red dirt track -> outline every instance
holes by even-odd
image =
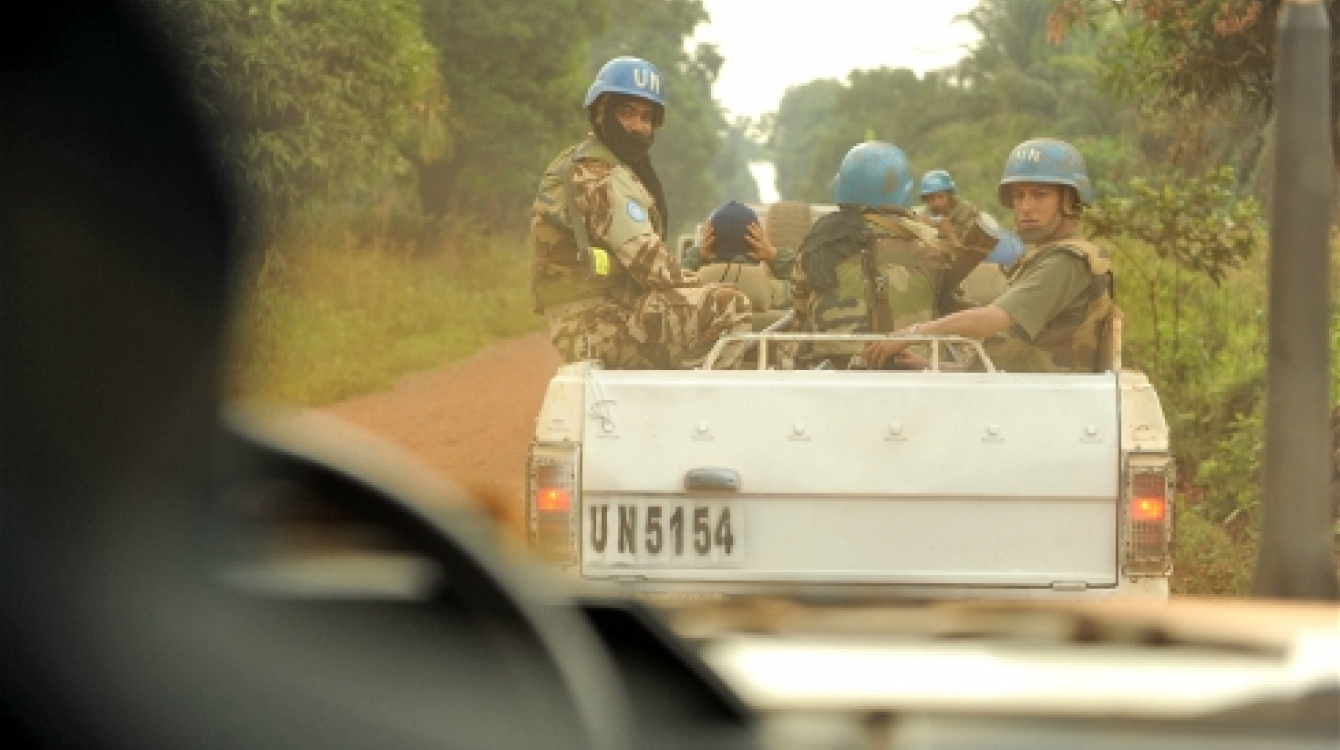
[[[325,408],[326,412],[399,445],[482,501],[488,511],[516,533],[521,533],[525,459],[535,420],[547,384],[561,361],[545,336],[538,333],[494,345],[466,361],[439,370],[409,376],[387,391],[357,397]]]

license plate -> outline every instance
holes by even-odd
[[[582,528],[585,562],[599,566],[686,567],[732,566],[744,561],[743,514],[738,503],[717,500],[700,502],[644,500],[590,501],[584,509]]]

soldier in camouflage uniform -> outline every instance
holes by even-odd
[[[841,209],[816,221],[800,248],[792,295],[801,329],[819,332],[887,332],[936,317],[960,282],[985,256],[991,247],[968,247],[941,239],[936,230],[916,220],[910,211],[912,182],[905,155],[889,143],[869,142],[856,145],[844,158],[834,182],[834,199]],[[862,349],[859,343],[817,342],[799,355],[806,360],[830,359],[841,366]]]
[[[729,283],[749,297],[753,313],[754,330],[760,330],[780,320],[791,305],[789,281],[776,275],[780,249],[774,245],[755,212],[746,205],[732,201],[717,209],[704,225],[701,256],[706,262],[697,269],[703,281]]]
[[[532,211],[530,242],[533,256],[532,287],[538,310],[547,316],[549,336],[565,362],[595,360],[615,369],[673,369],[698,367],[720,336],[751,330],[751,311],[747,297],[726,285],[702,285],[694,274],[683,271],[663,242],[667,220],[663,192],[648,155],[654,131],[663,120],[662,76],[653,65],[637,58],[619,57],[603,66],[584,101],[594,130],[585,140],[561,153],[545,170]],[[722,354],[717,367],[732,367],[742,352],[742,346],[730,345]]]
[[[1093,191],[1082,156],[1068,143],[1052,139],[1034,139],[1018,145],[1008,157],[998,191],[1001,204],[1012,209],[1026,252],[1011,269],[1007,289],[994,303],[902,329],[899,333],[952,334],[983,340],[994,363],[1003,370],[1021,372],[1097,372],[1110,367],[1109,325],[1118,312],[1114,302],[1110,256],[1106,249],[1079,236],[1078,225],[1082,208],[1093,200]],[[876,367],[905,354],[906,341],[890,341],[867,344],[866,360]],[[917,358],[911,356],[905,364],[919,366]]]
[[[944,170],[933,170],[924,174],[919,183],[919,194],[923,203],[916,215],[924,222],[939,229],[941,236],[953,244],[960,244],[971,234],[973,225],[981,213],[972,203],[958,196],[956,186],[950,174]]]

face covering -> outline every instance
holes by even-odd
[[[654,130],[645,136],[631,133],[624,129],[615,113],[619,105],[638,98],[620,94],[605,94],[596,104],[603,109],[598,119],[593,106],[590,113],[590,121],[598,138],[610,148],[633,172],[651,194],[656,203],[660,220],[657,230],[663,235],[669,223],[669,213],[663,187],[649,157],[649,150],[653,141]]]
[[[599,137],[620,159],[631,164],[648,158],[650,149],[654,140],[654,130],[648,134],[633,133],[626,130],[616,115],[616,110],[624,104],[637,98],[621,94],[608,94],[602,98],[600,105],[603,109],[599,118],[592,115],[593,124]]]

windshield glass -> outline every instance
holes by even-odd
[[[525,468],[549,381],[576,350],[562,342],[562,306],[598,297],[632,309],[640,293],[725,283],[727,290],[671,325],[614,317],[604,322],[636,344],[603,352],[605,369],[692,369],[717,337],[752,330],[742,311],[787,331],[913,330],[978,338],[1021,332],[1026,344],[1121,313],[1117,334],[1098,326],[1084,368],[1138,370],[1157,397],[1150,429],[1168,467],[1144,522],[1173,519],[1159,553],[1172,559],[1171,595],[1246,596],[1260,521],[1261,438],[1265,387],[1265,203],[1269,196],[1273,3],[1164,3],[1081,0],[958,0],[928,3],[839,0],[807,4],[713,0],[390,0],[386,2],[288,3],[165,0],[159,4],[184,47],[192,87],[251,201],[246,215],[256,256],[242,280],[230,394],[312,407],[386,437],[461,485],[503,527],[508,544],[524,547],[535,501]],[[846,298],[856,327],[825,329],[824,272],[796,260],[817,222],[841,203],[893,207],[925,229],[921,239],[981,251],[939,275],[925,297],[868,297],[858,281]],[[1077,301],[1091,287],[1082,263],[1057,299],[1022,301],[1011,280],[1059,227],[1099,243],[1118,293],[1102,310]],[[561,180],[571,146],[593,140],[626,167],[631,193],[586,224],[593,252],[576,252]],[[893,147],[901,160],[882,183],[844,165],[859,144]],[[1128,455],[1113,453],[1091,465],[1105,474],[1109,505],[1129,500]],[[761,285],[710,270],[734,242],[745,265],[765,261]],[[1002,465],[967,465],[931,452],[926,472],[990,472],[1013,491]],[[1052,152],[1015,150],[1039,137],[1062,142],[1083,160],[1048,172]],[[974,328],[942,328],[931,321],[974,308],[1000,314]],[[1134,531],[1120,523],[1091,530],[1113,560]],[[793,364],[817,369],[850,367],[851,348]],[[930,362],[921,355],[866,349],[867,364]],[[1017,371],[1036,361],[986,347],[998,368]],[[578,185],[605,183],[609,166],[574,172]],[[1340,302],[1330,307],[1331,349],[1340,350]],[[1095,562],[1089,587],[1121,576]],[[746,212],[716,223],[717,211],[733,200]],[[1031,213],[1023,182],[1050,208]],[[1332,406],[1340,401],[1340,370],[1331,369]],[[1040,520],[1044,511],[1021,509],[1012,518]],[[1034,353],[1055,366],[1058,349]]]

